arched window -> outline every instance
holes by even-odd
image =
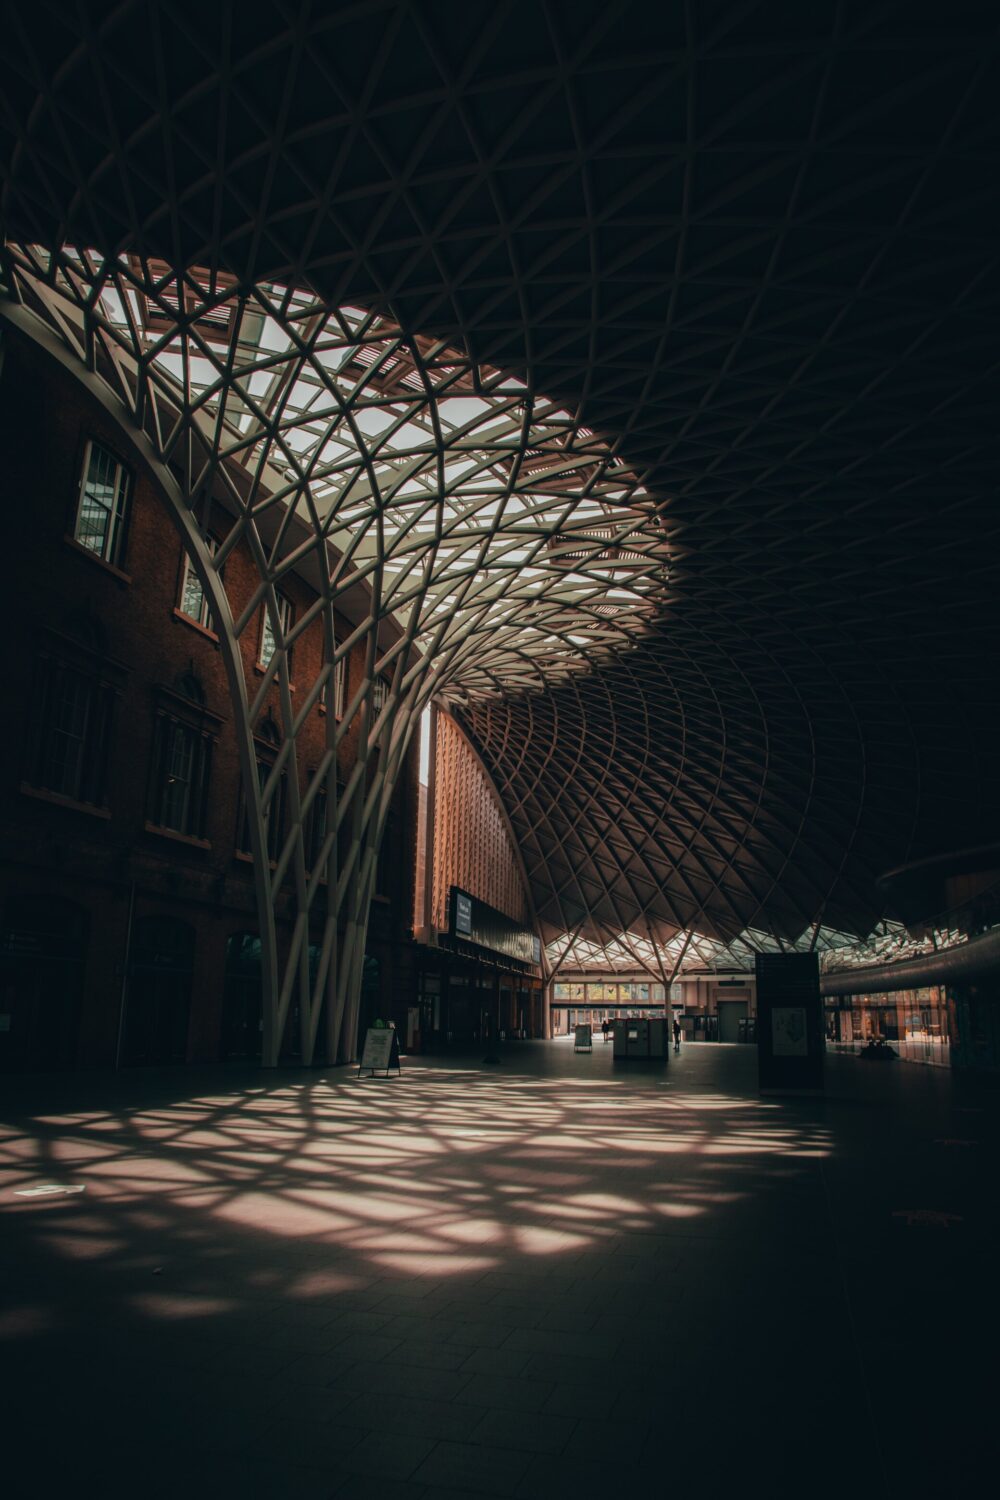
[[[100,621],[88,612],[76,611],[65,618],[59,630],[42,630],[33,675],[33,694],[27,739],[23,789],[88,807],[103,809],[107,807],[114,712],[125,674],[106,654],[106,633]]]
[[[275,762],[277,751],[281,744],[281,730],[269,712],[255,729],[256,755],[256,770],[259,790],[263,791]],[[272,796],[266,815],[266,831],[268,858],[273,862],[277,860],[283,844],[286,810],[287,774],[283,773]],[[245,792],[241,792],[238,824],[237,849],[242,853],[252,853],[250,833],[249,808]]]
[[[200,678],[191,670],[187,670],[179,675],[176,681],[178,691],[186,698],[200,706],[204,706],[206,702],[205,691]]]
[[[261,721],[255,732],[257,737],[270,747],[277,748],[281,745],[282,736],[280,728],[274,719],[270,711]]]
[[[205,692],[201,681],[191,669],[179,675],[173,689],[157,688],[154,702],[155,720],[147,822],[154,829],[163,829],[197,840],[205,838],[212,754],[222,720],[207,710]]]
[[[64,616],[59,627],[62,634],[78,643],[82,647],[98,656],[106,656],[108,652],[108,632],[102,620],[90,610],[82,609],[73,609]]]

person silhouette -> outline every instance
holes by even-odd
[[[674,1049],[675,1053],[679,1053],[681,1040],[681,1028],[679,1020],[675,1017],[673,1023],[673,1027]]]

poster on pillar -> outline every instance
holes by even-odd
[[[818,956],[814,953],[768,954],[757,953],[756,960],[757,1033],[759,1087],[762,1092],[820,1092],[823,1086],[824,1041],[822,1006],[819,985]]]

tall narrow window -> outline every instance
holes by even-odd
[[[214,624],[209,603],[205,595],[201,582],[189,556],[185,555],[179,608],[182,613],[206,629],[214,629]],[[210,555],[214,555],[218,545],[214,538],[206,537],[205,544]]]
[[[160,820],[163,826],[187,833],[192,831],[192,814],[194,799],[194,774],[197,755],[197,732],[182,724],[174,723],[169,726],[165,734],[164,780]]]
[[[307,836],[307,851],[310,867],[315,866],[331,827],[331,819],[326,785],[318,789],[311,808]],[[350,820],[342,817],[336,841],[337,863],[338,869],[342,869],[350,851],[351,833]],[[344,783],[337,781],[337,807],[341,810],[345,791]]]
[[[287,784],[287,773],[282,773],[265,814],[266,841],[269,861],[276,861],[281,851],[284,837]],[[256,773],[259,791],[263,792],[272,770],[280,741],[280,733],[270,721],[265,721],[261,726],[257,739]],[[237,849],[243,853],[252,853],[250,830],[250,804],[245,792],[241,791],[237,841]]]
[[[287,774],[283,773],[280,778],[279,783],[272,797],[267,814],[267,842],[270,861],[276,861],[280,855],[284,840],[286,810]],[[270,765],[259,765],[258,772],[262,792],[265,783],[272,769]]]
[[[49,790],[77,799],[82,789],[83,770],[94,699],[93,683],[80,673],[66,667],[54,673],[51,682],[48,724],[42,762],[42,782]]]
[[[371,701],[373,718],[377,717],[384,707],[388,694],[388,685],[383,677],[376,677],[373,684]]]
[[[79,544],[109,564],[120,565],[124,552],[129,482],[129,472],[110,451],[91,439],[86,446],[74,537]]]
[[[269,860],[273,862],[277,860],[283,846],[287,777],[283,773],[273,794],[265,816],[267,850]],[[248,802],[244,796],[237,848],[244,853],[252,853]],[[258,759],[256,763],[258,786],[262,793],[273,767],[268,761]]]
[[[204,838],[205,831],[212,748],[220,721],[205,710],[203,689],[196,677],[189,673],[178,680],[177,690],[157,689],[156,715],[150,795],[149,820],[153,827],[172,831],[194,838]]]
[[[34,701],[25,778],[26,786],[77,802],[99,807],[106,807],[114,689],[97,667],[75,665],[45,653],[37,662]]]
[[[265,606],[262,613],[258,666],[265,669],[270,662],[276,648],[276,642],[270,610]],[[276,596],[278,620],[282,637],[286,640],[293,621],[292,603],[288,598],[279,592]],[[291,653],[289,652],[289,671],[291,663]]]

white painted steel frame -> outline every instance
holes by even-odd
[[[456,706],[487,697],[540,690],[635,643],[655,617],[667,582],[668,549],[658,505],[605,442],[557,404],[437,340],[408,334],[384,315],[353,308],[329,309],[306,291],[271,285],[242,288],[205,270],[183,275],[132,255],[109,261],[87,251],[7,246],[0,316],[48,350],[100,400],[158,486],[208,600],[229,682],[247,807],[262,945],[263,1063],[275,1066],[293,999],[298,1000],[302,1060],[354,1058],[367,923],[379,848],[394,787],[418,718],[431,698]],[[289,660],[297,638],[318,618],[324,635],[323,665],[312,683],[291,682]],[[258,585],[235,617],[221,577],[227,559],[238,546],[250,552]],[[247,680],[241,643],[266,609],[276,647],[258,682]],[[254,735],[276,694],[282,740],[262,785],[258,783]],[[276,593],[292,572],[304,573],[317,601],[285,630]],[[318,704],[326,705],[324,755],[308,774],[299,762],[297,737]],[[360,646],[364,655],[362,679],[337,720],[335,668]],[[288,824],[272,865],[267,828],[284,778]],[[358,754],[338,797],[338,747],[357,719]],[[276,902],[290,885],[294,915],[287,953],[279,953]],[[309,813],[325,790],[326,832],[318,852],[308,848]],[[337,639],[334,610],[355,622],[345,639]],[[319,937],[316,972],[310,972],[310,937]],[[377,679],[389,683],[380,710],[374,702]]]

